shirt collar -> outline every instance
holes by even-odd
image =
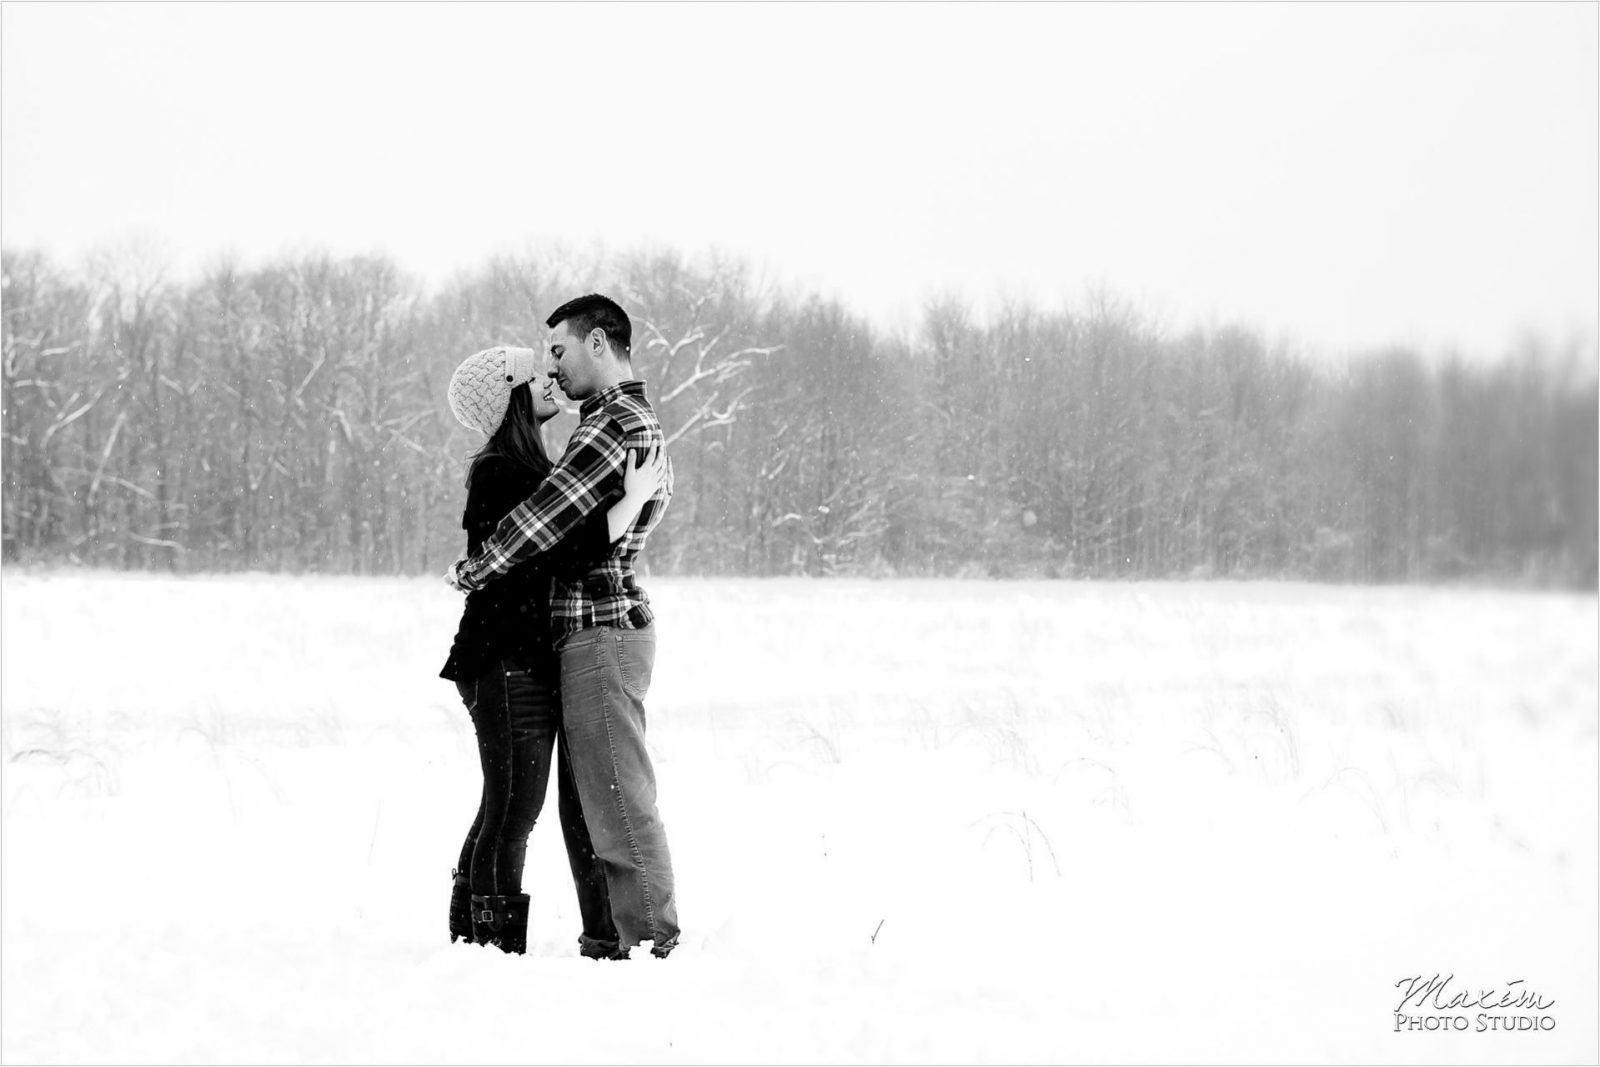
[[[645,382],[635,379],[626,380],[593,395],[583,401],[580,405],[580,419],[586,419],[593,413],[604,408],[614,400],[624,395],[632,395],[645,400]]]

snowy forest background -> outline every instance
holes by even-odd
[[[134,255],[67,269],[34,251],[4,252],[4,561],[198,572],[251,570],[410,575],[439,571],[460,553],[464,462],[482,439],[456,424],[444,399],[447,380],[461,358],[492,343],[542,344],[544,315],[573,294],[599,289],[619,298],[635,320],[634,365],[662,415],[677,473],[674,506],[648,552],[651,573],[679,575],[872,575],[1137,578],[1266,576],[1366,582],[1476,578],[1592,588],[1596,581],[1597,402],[1593,352],[1534,338],[1491,361],[1430,358],[1404,347],[1315,362],[1242,326],[1172,331],[1113,294],[1093,295],[1058,311],[1014,303],[982,321],[956,297],[930,301],[909,340],[884,334],[837,300],[770,287],[741,262],[688,259],[674,252],[504,257],[430,290],[384,258],[305,255],[246,270],[222,260],[198,278],[177,283]]]

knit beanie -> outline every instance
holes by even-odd
[[[536,349],[499,346],[478,352],[464,360],[453,373],[448,390],[448,401],[454,415],[463,425],[491,436],[498,430],[509,407],[511,392],[515,387],[531,381],[537,372],[539,354]]]

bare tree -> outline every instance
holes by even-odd
[[[1596,386],[1588,348],[1527,343],[1500,363],[1428,362],[1400,348],[1320,368],[1237,327],[1165,336],[1126,303],[1095,292],[1078,308],[1046,313],[1016,302],[980,324],[957,298],[931,301],[913,338],[881,337],[836,301],[770,292],[737,265],[657,254],[608,261],[555,252],[496,260],[428,295],[385,259],[306,256],[248,270],[220,260],[191,285],[168,283],[146,249],[117,249],[82,271],[60,270],[35,253],[4,253],[0,362],[4,557],[135,567],[418,573],[461,550],[462,472],[480,438],[454,423],[444,399],[449,375],[465,354],[496,343],[538,344],[549,310],[577,290],[613,291],[635,316],[634,361],[661,413],[677,473],[677,497],[648,557],[655,568],[683,573],[893,573],[1100,576],[1299,574],[1339,580],[1410,580],[1478,574],[1592,586],[1596,569]]]

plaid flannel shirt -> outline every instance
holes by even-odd
[[[464,589],[478,589],[523,561],[551,551],[589,512],[607,508],[623,494],[623,474],[630,448],[645,451],[664,440],[660,424],[645,395],[644,382],[629,380],[589,397],[580,407],[580,420],[559,463],[532,497],[512,510],[476,554],[458,564],[456,577]],[[673,477],[669,460],[666,479],[606,558],[578,580],[554,579],[551,600],[551,633],[555,640],[582,629],[603,625],[639,629],[654,620],[647,596],[635,578],[633,564],[649,535],[659,524],[672,495]]]

